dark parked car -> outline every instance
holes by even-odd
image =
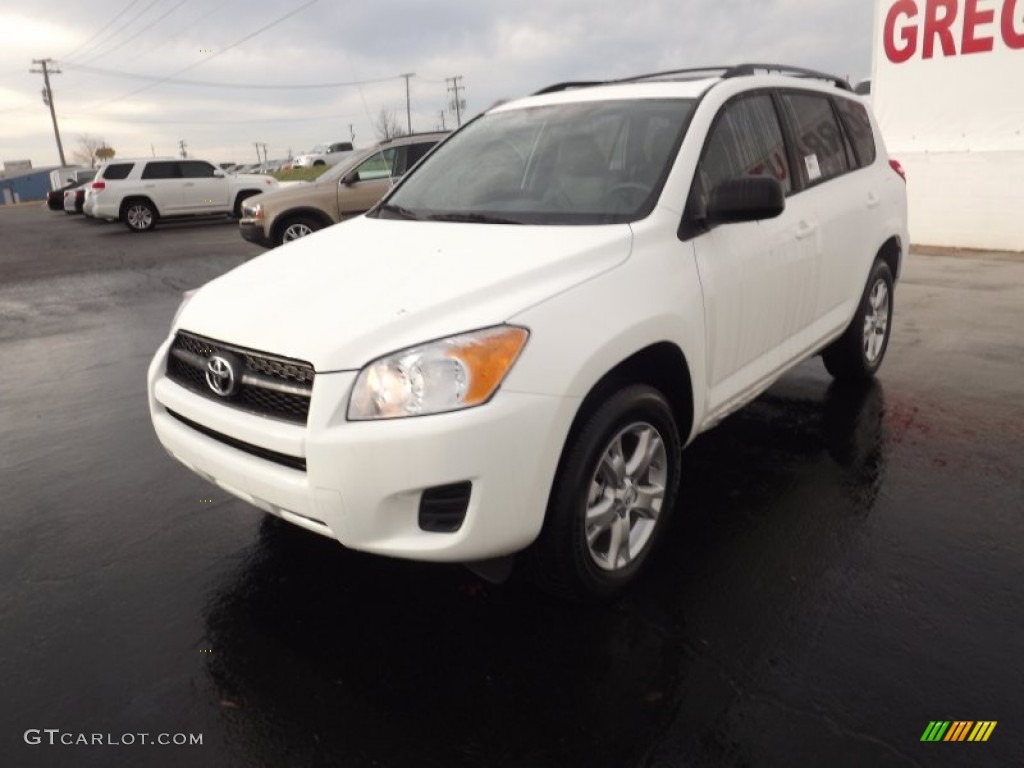
[[[49,209],[54,211],[65,210],[65,192],[82,184],[93,179],[97,171],[89,169],[75,172],[72,177],[62,186],[47,193],[47,205]],[[77,212],[81,212],[81,207],[79,207]]]

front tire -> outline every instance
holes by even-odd
[[[544,590],[564,598],[586,602],[615,598],[635,579],[662,536],[674,506],[679,485],[681,442],[671,407],[662,393],[646,385],[630,385],[614,393],[591,413],[566,448],[559,474],[556,478],[543,529],[526,558],[534,580]]]
[[[828,372],[838,381],[868,381],[874,377],[884,358],[890,337],[894,302],[894,283],[892,273],[887,263],[878,258],[873,265],[859,305],[855,314],[844,334],[823,351],[823,361]]]
[[[158,216],[154,206],[148,200],[134,200],[126,203],[123,208],[121,219],[132,232],[142,232],[151,230],[155,227]]]
[[[277,240],[279,245],[307,236],[322,228],[322,224],[311,217],[303,216],[295,216],[286,220],[281,226]]]

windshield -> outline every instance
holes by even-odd
[[[576,224],[613,223],[641,219],[653,208],[680,144],[694,101],[681,99],[632,99],[564,104],[491,112],[474,121],[440,147],[390,196],[375,215],[405,218],[493,223]]]

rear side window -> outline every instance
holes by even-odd
[[[705,199],[712,189],[723,181],[750,176],[771,176],[780,183],[787,195],[791,189],[791,174],[779,121],[772,99],[767,93],[738,99],[727,104],[715,123],[706,145],[699,167],[699,194]]]
[[[846,139],[838,123],[829,98],[825,95],[787,92],[782,94],[782,101],[793,129],[798,169],[805,185],[815,184],[842,174],[850,170]]]
[[[141,179],[173,179],[179,177],[177,162],[148,162],[141,175]]]
[[[861,168],[870,165],[876,160],[876,148],[871,123],[866,108],[863,104],[851,99],[837,98],[835,102],[841,117],[843,124],[852,140],[853,146],[858,164]]]
[[[134,165],[133,163],[120,163],[106,166],[102,173],[102,178],[106,180],[121,180],[127,178]]]

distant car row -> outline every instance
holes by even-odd
[[[101,166],[94,178],[83,186],[70,187],[65,191],[64,210],[69,213],[80,212],[98,219],[123,222],[131,231],[139,232],[152,229],[160,219],[203,215],[230,214],[237,217],[240,213],[242,201],[261,192],[278,188],[278,182],[269,176],[229,173],[206,160],[162,158],[118,159]]]
[[[115,159],[94,171],[79,171],[74,180],[48,195],[49,208],[110,221],[120,221],[135,233],[150,230],[162,219],[226,213],[240,219],[241,237],[269,249],[370,210],[390,190],[391,186],[448,134],[442,131],[401,137],[364,150],[326,148],[333,166],[312,183],[297,182],[283,188],[273,177],[243,172],[251,166],[218,166],[204,160],[170,158]],[[304,160],[311,165],[324,163],[308,159]]]

